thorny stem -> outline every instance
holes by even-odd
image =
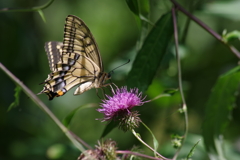
[[[170,0],[178,10],[185,14],[186,16],[190,18],[194,21],[204,29],[218,40],[228,47],[240,60],[240,52],[233,46],[224,41],[223,40],[221,36],[209,27],[204,23],[194,16],[187,11],[178,3],[174,0]]]
[[[76,135],[74,134],[65,127],[59,120],[49,109],[34,93],[30,90],[16,77],[1,63],[0,62],[0,67],[15,83],[20,86],[23,90],[32,100],[36,104],[44,111],[50,116],[50,117],[59,127],[72,142],[82,153],[85,149],[83,147],[74,137],[76,137]],[[78,140],[80,139],[79,137]],[[82,139],[81,141],[83,142]]]
[[[54,0],[49,0],[47,3],[41,6],[35,7],[24,9],[19,9],[5,8],[0,9],[0,12],[27,12],[38,11],[46,8],[52,4]]]
[[[182,100],[182,109],[184,114],[185,120],[185,131],[183,136],[183,140],[182,144],[178,149],[173,158],[173,160],[175,160],[177,157],[186,139],[188,131],[188,116],[186,103],[183,91],[182,82],[181,66],[181,62],[178,50],[178,37],[177,22],[176,18],[175,7],[172,8],[172,13],[174,29],[174,33],[175,47],[176,56],[177,60],[178,70],[178,78],[179,88]]]
[[[160,160],[171,160],[164,157],[160,154],[157,152],[151,147],[143,141],[140,137],[134,130],[133,128],[132,131],[132,132],[135,137],[144,145],[152,151],[158,156],[160,157]]]

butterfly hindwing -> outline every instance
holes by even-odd
[[[50,41],[51,42],[46,42],[45,45],[45,50],[47,54],[49,63],[50,70],[53,71],[55,70],[55,66],[59,61],[61,57],[62,53],[62,48],[63,44],[62,42]]]

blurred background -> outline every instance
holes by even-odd
[[[116,70],[112,77],[112,81],[119,86],[126,86],[126,77],[136,54],[136,45],[140,35],[140,28],[133,14],[128,7],[125,1],[99,0],[59,0],[53,2],[49,7],[43,10],[46,23],[37,12],[0,12],[1,21],[0,26],[1,30],[0,39],[0,62],[4,65],[28,87],[36,94],[42,90],[43,86],[38,84],[45,80],[50,72],[46,54],[44,50],[44,43],[48,41],[62,41],[65,19],[69,14],[78,16],[88,25],[98,44],[106,72],[122,64],[131,59],[130,63]],[[19,106],[7,112],[8,107],[14,100],[14,94],[15,84],[4,72],[0,71],[0,160],[51,159],[67,160],[72,159],[77,159],[80,153],[66,137],[53,121],[22,92]],[[189,108],[189,135],[181,155],[186,155],[190,149],[201,138],[201,126],[204,116],[205,105],[212,88],[218,77],[225,72],[238,65],[238,58],[226,47],[193,22],[191,22],[184,43],[180,47],[182,63],[183,82],[187,104]],[[179,93],[173,96],[162,98],[137,108],[143,121],[151,128],[159,142],[159,152],[169,158],[176,152],[171,146],[171,134],[175,133],[182,134],[184,127],[183,117],[177,111],[181,103],[181,99]],[[195,6],[194,14],[214,30],[221,34],[225,28],[229,31],[238,30],[240,26],[240,0],[196,1],[179,0],[184,7]],[[94,146],[101,135],[103,130],[106,125],[95,119],[104,117],[94,108],[82,110],[75,115],[70,125],[70,129],[87,143]],[[74,88],[64,95],[51,101],[43,94],[38,96],[60,120],[67,116],[72,110],[84,104],[101,102],[93,89],[79,96],[73,96]],[[170,46],[169,53],[165,55],[164,62],[160,67],[155,79],[147,92],[147,99],[151,99],[162,93],[165,89],[177,88],[177,68],[172,48]],[[232,115],[232,119],[225,136],[227,140],[227,152],[237,159],[240,154],[240,116],[240,110],[237,104]],[[124,132],[114,129],[107,137],[111,138],[116,141],[119,150],[126,150],[140,144],[130,132]],[[171,6],[168,0],[151,0],[150,5],[150,21],[155,22],[164,13],[170,10]],[[0,2],[0,8],[27,8],[45,4],[47,0],[9,0]],[[208,159],[201,140],[195,151],[194,159],[201,160]],[[143,126],[136,130],[141,134],[143,139],[152,144],[151,136]],[[183,30],[186,19],[185,15],[179,14],[179,30]],[[233,45],[240,50],[239,41],[232,41]],[[142,152],[151,153],[146,148],[142,147]]]

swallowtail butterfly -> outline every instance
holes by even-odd
[[[47,53],[50,68],[51,72],[48,77],[44,82],[44,88],[39,94],[43,93],[47,94],[50,101],[55,97],[61,96],[63,95],[74,86],[79,85],[77,89],[75,90],[74,95],[78,95],[92,88],[98,88],[105,87],[111,84],[105,84],[105,81],[111,78],[110,74],[104,72],[101,58],[99,50],[92,34],[89,29],[83,21],[79,18],[70,14],[66,19],[64,31],[64,38],[63,43],[57,42],[52,41],[45,44],[45,49]]]

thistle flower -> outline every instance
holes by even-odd
[[[149,101],[144,101],[145,97],[143,99],[142,97],[142,93],[138,92],[138,88],[130,89],[130,91],[127,91],[127,87],[123,87],[115,90],[115,93],[113,90],[113,96],[110,96],[106,95],[107,99],[102,101],[104,102],[99,106],[102,108],[97,109],[97,111],[104,114],[104,119],[103,117],[102,121],[117,120],[120,122],[120,128],[125,131],[126,131],[133,128],[138,127],[139,122],[141,121],[139,117],[138,118],[139,114],[135,111],[136,112],[131,112],[131,109],[136,106],[140,106]]]
[[[121,158],[117,157],[116,152],[117,147],[116,146],[116,142],[111,140],[112,139],[108,139],[103,142],[98,142],[98,144],[95,149],[89,150],[87,150],[78,157],[78,160],[121,160],[119,159]]]

